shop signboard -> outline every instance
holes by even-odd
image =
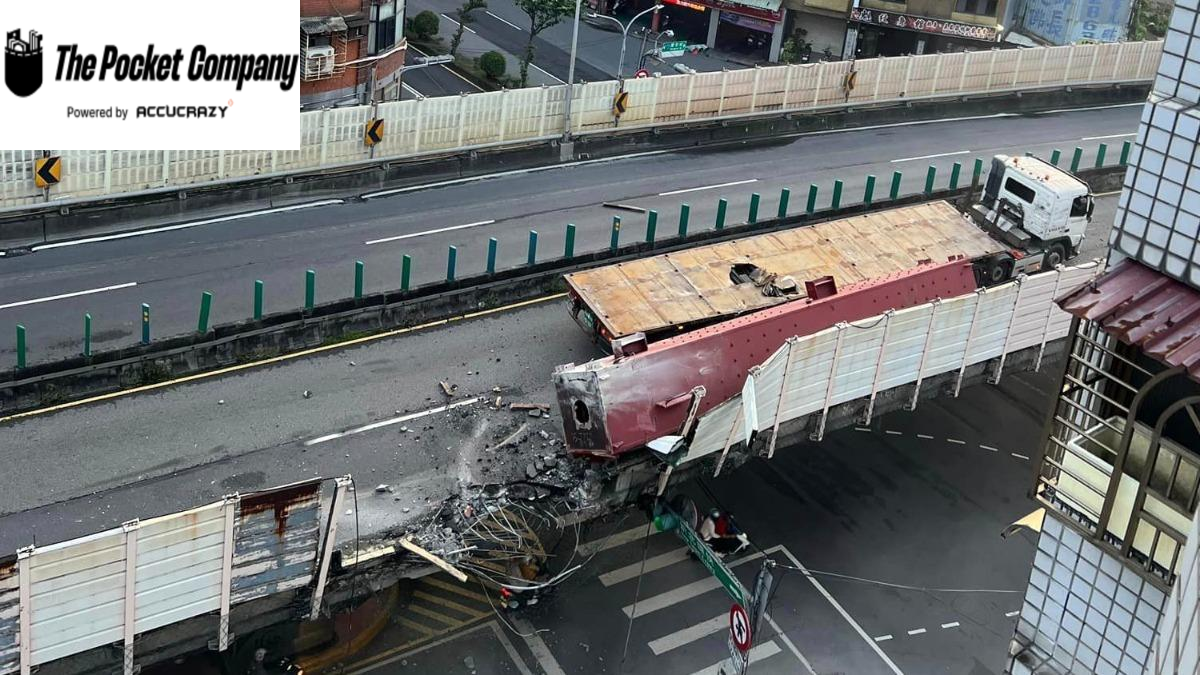
[[[694,0],[700,4],[712,9],[755,18],[774,23],[781,21],[783,17],[781,6],[782,1],[766,0],[760,3],[764,6],[755,6],[739,3],[732,0]]]
[[[950,37],[963,38],[995,43],[998,37],[996,27],[964,23],[864,8],[852,8],[849,16],[852,21]]]
[[[1029,0],[1022,18],[1022,26],[1026,32],[1056,45],[1090,42],[1116,42],[1124,39],[1131,9],[1131,0]]]

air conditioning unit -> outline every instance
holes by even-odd
[[[306,51],[305,58],[305,72],[310,77],[316,77],[330,75],[333,73],[335,61],[335,54],[333,46],[329,45],[310,46]]]

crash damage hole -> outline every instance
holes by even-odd
[[[578,426],[585,426],[590,424],[590,412],[582,400],[575,400],[573,407],[574,418]]]

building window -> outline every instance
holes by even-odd
[[[378,54],[389,50],[396,42],[397,25],[396,8],[396,0],[387,0],[378,5],[378,11],[374,35],[374,53]]]
[[[957,0],[956,8],[955,12],[985,16],[995,16],[997,9],[997,0]]]

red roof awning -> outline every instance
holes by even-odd
[[[1131,260],[1124,260],[1104,275],[1057,301],[1063,310],[1077,317],[1098,322],[1105,331],[1127,344],[1139,347],[1146,354],[1168,365],[1185,367],[1193,379],[1200,381],[1200,290],[1166,276]]]

